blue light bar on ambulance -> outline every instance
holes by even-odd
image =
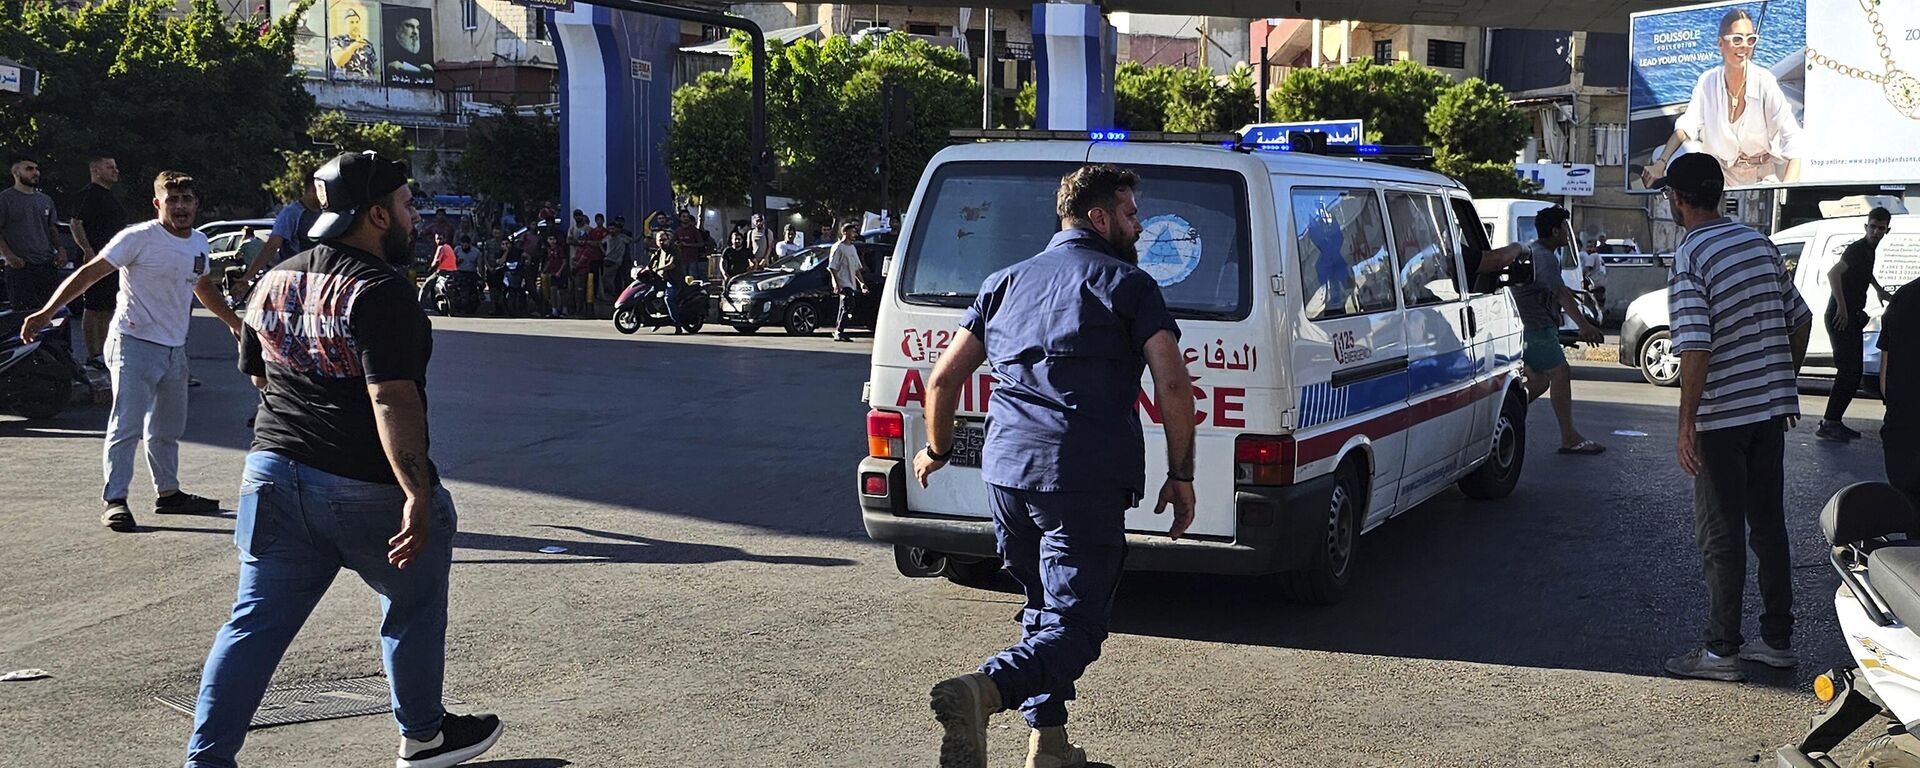
[[[1096,142],[1213,144],[1219,146],[1237,146],[1241,138],[1236,133],[1196,133],[1153,131],[1131,131],[1120,129],[1081,131],[1022,129],[958,129],[948,132],[951,139],[965,141],[994,140],[1053,141],[1089,141]]]

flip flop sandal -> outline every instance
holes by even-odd
[[[135,520],[130,510],[125,507],[109,507],[102,517],[100,522],[107,528],[116,532],[132,532],[136,530]]]
[[[1605,446],[1594,442],[1590,440],[1585,440],[1571,447],[1562,447],[1556,451],[1561,454],[1596,455],[1602,453],[1606,450]]]

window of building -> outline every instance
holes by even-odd
[[[1373,44],[1373,58],[1375,62],[1382,63],[1388,63],[1394,60],[1394,49],[1392,40],[1376,40]]]
[[[1296,234],[1307,318],[1319,320],[1390,310],[1397,306],[1395,272],[1377,196],[1371,189],[1296,188],[1292,194],[1293,224]]]
[[[527,17],[530,38],[537,41],[548,41],[548,32],[545,21],[545,15],[543,11],[529,8]]]
[[[479,25],[479,17],[478,0],[461,0],[463,28],[467,30],[477,30]]]
[[[1427,65],[1435,67],[1464,69],[1466,65],[1466,46],[1464,42],[1450,41],[1434,39],[1428,41]]]
[[[1594,163],[1602,165],[1624,165],[1626,158],[1627,125],[1617,123],[1598,123],[1592,129],[1592,141],[1594,153]]]
[[[914,35],[927,36],[931,37],[940,35],[940,30],[939,26],[935,24],[917,23],[911,23],[907,25],[907,33]]]

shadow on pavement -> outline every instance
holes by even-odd
[[[229,528],[200,528],[196,527],[148,525],[143,523],[138,525],[134,533],[161,533],[165,532],[178,533],[195,533],[231,535],[234,531]]]
[[[476,762],[463,764],[469,768],[564,768],[573,764],[564,759],[548,758],[535,758],[533,759],[513,759]]]
[[[830,567],[854,565],[854,561],[839,558],[753,554],[736,547],[661,540],[634,534],[627,534],[563,525],[541,526],[623,543],[586,542],[570,539],[542,539],[518,536],[461,532],[455,536],[455,546],[460,549],[517,553],[538,553],[544,546],[566,546],[566,552],[525,559],[458,560],[463,564],[520,564],[557,565],[606,562],[664,564],[695,564],[736,561],[783,565]]]
[[[1674,464],[1673,408],[1583,402],[1576,417],[1591,432],[1603,425],[1631,424],[1652,434],[1642,438],[1613,438],[1612,450],[1599,457],[1554,455],[1554,417],[1543,402],[1529,416],[1530,446],[1521,484],[1509,499],[1474,502],[1451,490],[1362,536],[1357,549],[1354,581],[1344,602],[1323,608],[1285,602],[1273,579],[1131,572],[1123,583],[1112,626],[1115,632],[1287,648],[1658,676],[1664,659],[1698,646],[1708,604],[1693,533],[1692,484]],[[1788,672],[1743,664],[1752,683],[1787,688],[1805,687],[1814,675],[1848,658],[1831,607],[1837,579],[1825,563],[1817,513],[1831,493],[1853,482],[1884,479],[1877,439],[1844,446],[1812,445],[1811,426],[1804,422],[1788,439],[1786,504],[1798,619],[1794,641],[1803,663]],[[1758,596],[1749,576],[1745,612],[1748,633],[1757,632]]]

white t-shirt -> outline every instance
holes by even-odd
[[[853,244],[842,243],[834,246],[827,267],[837,276],[836,290],[857,289],[859,284],[857,277],[859,266],[858,252]]]
[[[205,235],[195,229],[183,238],[168,232],[156,218],[123,229],[102,249],[100,256],[122,272],[117,307],[111,330],[153,343],[171,347],[183,346],[187,340],[195,285],[208,271],[209,244]]]

